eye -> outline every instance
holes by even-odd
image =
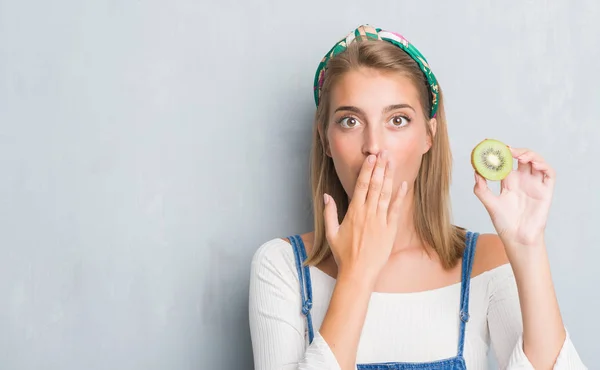
[[[355,127],[359,125],[359,121],[355,118],[350,116],[345,116],[338,120],[338,124],[345,128],[351,128]]]
[[[407,117],[403,116],[395,116],[389,121],[393,127],[402,127],[407,125],[410,121],[411,120]]]

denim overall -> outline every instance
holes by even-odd
[[[469,297],[470,278],[476,243],[479,233],[468,231],[466,235],[466,246],[463,257],[461,284],[460,309],[459,313],[460,317],[460,321],[458,351],[456,356],[450,358],[429,362],[395,362],[375,363],[357,364],[357,369],[374,370],[466,370],[466,365],[463,356],[465,329],[466,323],[469,318],[469,313],[468,309]],[[314,337],[314,333],[310,311],[312,307],[312,291],[309,266],[301,266],[307,257],[306,251],[302,240],[299,235],[294,235],[289,237],[294,253],[301,288],[302,312],[306,316],[309,338],[309,342],[312,343]]]

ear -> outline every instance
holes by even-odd
[[[428,123],[429,129],[430,134],[427,134],[424,151],[425,152],[429,151],[433,143],[433,138],[435,137],[437,129],[437,120],[435,117],[430,119]]]
[[[322,125],[318,125],[318,131],[319,137],[323,146],[325,150],[325,154],[329,157],[331,157],[331,154],[328,142],[325,137],[324,134]]]

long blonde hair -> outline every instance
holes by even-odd
[[[338,210],[338,215],[341,223],[348,208],[349,199],[337,175],[331,158],[326,154],[328,145],[325,131],[327,133],[331,88],[345,72],[362,67],[366,67],[399,73],[409,78],[418,90],[425,117],[429,117],[431,104],[427,83],[425,77],[414,60],[399,48],[385,41],[364,39],[355,41],[343,52],[332,58],[328,64],[319,104],[316,111],[313,129],[310,172],[314,220],[314,237],[312,250],[305,264],[316,265],[332,254],[325,235],[323,194],[327,193],[335,199]],[[440,87],[436,131],[435,136],[427,123],[427,133],[432,139],[432,145],[429,151],[425,153],[414,185],[414,223],[417,234],[422,243],[430,246],[438,255],[444,268],[454,267],[463,255],[465,239],[465,229],[452,224],[449,190],[451,180],[452,158],[447,130],[443,95]]]

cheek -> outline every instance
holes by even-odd
[[[329,140],[329,146],[330,152],[333,157],[336,157],[344,153],[346,145],[344,145],[343,141],[335,137],[335,135],[330,135]]]
[[[340,133],[335,131],[335,129],[330,129],[330,131],[328,134],[328,143],[330,154],[334,159],[335,161],[342,162],[346,162],[350,161],[354,157],[356,153],[358,147],[358,152],[360,152],[360,144],[357,140],[357,135],[344,135]]]
[[[414,161],[414,159],[419,157],[423,154],[424,144],[424,139],[419,135],[408,135],[404,136],[400,135],[390,135],[390,141],[386,146],[392,150],[395,154],[395,156],[399,161],[408,162]]]
[[[357,176],[364,160],[361,148],[361,144],[357,137],[349,135],[337,135],[334,133],[328,136],[329,151],[338,177],[344,189],[351,199]]]
[[[396,160],[396,178],[399,180],[405,180],[414,178],[418,173],[425,147],[425,139],[419,135],[416,135],[410,138],[401,138],[398,142],[390,143],[389,148],[393,148],[394,157]]]
[[[350,138],[333,135],[331,135],[329,141],[329,147],[330,153],[340,177],[343,177],[347,172],[351,172],[357,155],[360,155],[360,150],[357,151],[357,144],[353,142]]]

